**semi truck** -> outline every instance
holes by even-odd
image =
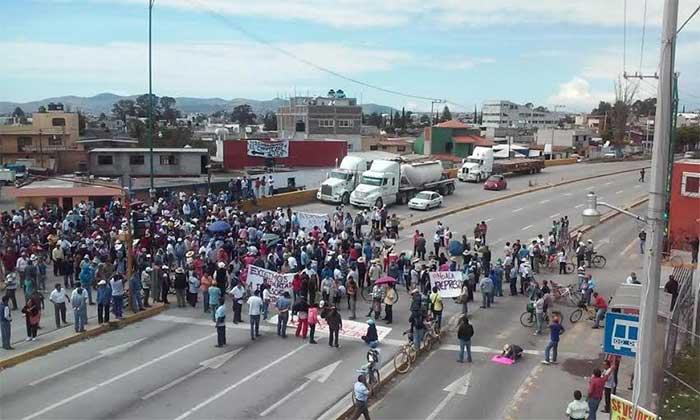
[[[458,177],[461,181],[470,182],[478,182],[485,181],[492,174],[528,174],[539,173],[544,167],[544,160],[540,158],[520,158],[494,159],[493,149],[486,147],[476,147],[471,155],[465,159],[463,164],[458,173]]]
[[[394,203],[405,204],[419,192],[425,190],[436,191],[443,195],[449,195],[453,193],[455,188],[455,180],[448,178],[442,167],[441,161],[429,161],[409,164],[396,160],[375,160],[368,171],[363,173],[359,184],[350,195],[350,204],[359,207],[380,207]]]
[[[326,202],[348,204],[350,199],[350,195],[359,183],[363,172],[367,170],[372,161],[362,157],[352,156],[347,156],[343,158],[339,167],[333,170],[328,174],[327,179],[322,182],[317,193],[317,199]]]

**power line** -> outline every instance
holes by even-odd
[[[266,46],[290,58],[322,72],[332,75],[343,80],[386,93],[407,98],[429,101],[435,100],[438,98],[417,95],[383,87],[350,77],[324,66],[315,63],[302,57],[298,56],[291,52],[274,44],[267,40],[251,32],[204,4],[195,0],[209,15],[221,21],[226,25],[247,37],[258,43]],[[469,107],[459,104],[450,100],[443,99],[444,102],[468,109]]]
[[[639,72],[642,73],[643,59],[644,55],[645,33],[646,28],[647,6],[647,0],[644,1],[643,16],[643,24],[642,31],[641,44],[640,57]]]
[[[700,10],[700,5],[698,5],[698,6],[694,11],[684,22],[676,32],[676,35],[678,35],[685,26]]]

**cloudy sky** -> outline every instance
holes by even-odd
[[[648,0],[644,19],[644,0],[627,0],[626,43],[624,0],[283,0],[154,0],[154,90],[158,95],[265,99],[297,93],[322,94],[330,88],[340,88],[364,101],[420,110],[430,109],[430,102],[419,97],[444,98],[454,103],[452,109],[469,108],[488,99],[505,99],[548,106],[563,104],[571,111],[588,110],[601,99],[612,99],[615,81],[622,71],[652,73],[657,69],[663,0]],[[147,0],[3,0],[0,18],[0,100],[25,101],[60,95],[88,96],[103,92],[135,94],[147,91]],[[700,108],[700,13],[679,35],[677,51],[681,103],[691,108]],[[679,22],[683,22],[697,6],[696,0],[680,0]],[[339,78],[322,68],[361,82],[417,97],[395,95]],[[639,85],[638,97],[654,96],[657,84],[652,78]]]

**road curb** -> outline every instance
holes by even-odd
[[[108,324],[102,324],[89,329],[82,333],[77,333],[70,336],[53,341],[41,346],[21,353],[0,361],[0,371],[41,356],[84,340],[95,337],[107,332],[111,331],[156,315],[162,312],[166,309],[166,305],[158,304],[137,313],[126,316],[124,319],[112,321]]]
[[[636,172],[642,168],[635,168],[618,171],[568,180],[552,184],[548,184],[520,191],[471,204],[448,209],[442,212],[433,214],[419,219],[413,219],[409,222],[405,224],[406,228],[437,219],[463,211],[483,206],[534,192],[540,191],[565,185],[578,182],[630,172]],[[644,167],[645,170],[651,167]]]

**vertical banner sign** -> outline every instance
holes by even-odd
[[[657,415],[641,407],[637,407],[636,412],[635,411],[632,402],[621,398],[613,394],[611,397],[611,405],[610,420],[657,420]]]
[[[248,265],[247,281],[251,290],[256,290],[263,282],[270,286],[270,296],[272,302],[276,301],[278,296],[281,296],[284,291],[291,291],[293,276],[293,274],[282,274],[256,266]]]
[[[289,156],[289,141],[287,140],[269,141],[255,140],[247,140],[247,152],[248,156],[267,158],[285,158]]]
[[[299,211],[297,215],[300,228],[305,228],[307,233],[312,230],[314,226],[318,226],[319,229],[323,230],[326,221],[330,220],[328,215],[324,214],[319,214],[304,212]]]
[[[458,271],[451,272],[445,271],[443,272],[430,272],[429,275],[431,287],[432,288],[437,286],[439,295],[443,298],[453,298],[458,296],[461,294],[462,282],[462,272]]]

